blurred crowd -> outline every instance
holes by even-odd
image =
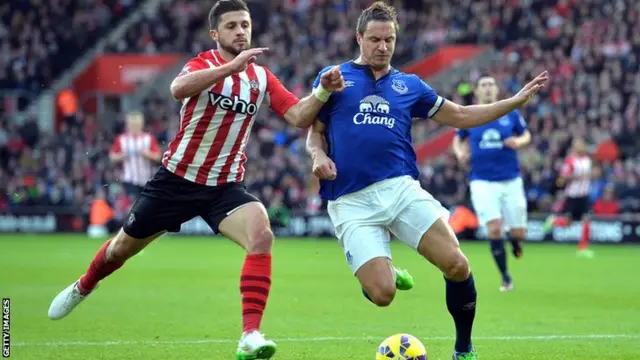
[[[55,77],[71,66],[76,59],[92,46],[131,11],[135,8],[136,0],[20,0],[2,1],[0,9],[0,101],[8,95],[2,93],[8,90],[18,94],[18,108],[23,109],[30,99],[50,86]]]
[[[522,110],[533,135],[532,145],[521,151],[521,161],[530,210],[544,212],[558,209],[564,200],[558,189],[558,174],[573,137],[581,137],[587,140],[595,161],[592,177],[591,200],[596,205],[595,212],[604,215],[611,213],[639,213],[640,146],[636,140],[640,134],[638,123],[640,119],[640,3],[628,0],[603,3],[598,1],[558,1],[532,1],[534,12],[527,13],[513,1],[493,1],[491,5],[502,5],[489,11],[497,15],[478,22],[480,31],[469,33],[465,41],[493,42],[495,46],[504,49],[505,60],[489,71],[498,79],[505,96],[516,93],[529,79],[547,69],[552,77],[549,86]],[[439,197],[451,205],[465,202],[464,169],[454,165],[455,161],[449,156],[424,165],[422,173],[425,186],[436,193],[441,188],[445,195]],[[471,89],[474,81],[485,69],[474,69],[459,84],[452,98],[461,103],[470,103],[472,99]],[[456,178],[458,186],[451,186],[450,178]]]
[[[504,60],[492,69],[476,69],[457,80],[460,86],[436,90],[443,96],[463,104],[473,103],[472,84],[481,73],[488,71],[497,77],[505,96],[516,92],[527,80],[544,69],[551,71],[551,84],[522,111],[534,136],[531,146],[520,152],[530,211],[550,211],[563,202],[557,185],[558,172],[573,136],[585,137],[597,159],[593,176],[592,199],[603,212],[640,212],[640,158],[637,144],[640,88],[640,4],[632,0],[583,0],[399,1],[389,1],[398,7],[401,27],[394,62],[395,67],[422,57],[445,43],[489,43],[505,53]],[[122,118],[111,126],[96,132],[96,120],[77,113],[78,122],[61,128],[61,134],[51,137],[40,133],[32,120],[20,127],[0,119],[0,208],[18,204],[87,204],[96,194],[107,197],[125,211],[127,203],[118,185],[118,170],[112,168],[106,155],[115,135],[122,131]],[[296,94],[303,97],[320,68],[352,58],[357,51],[353,33],[359,10],[370,1],[323,0],[249,0],[254,21],[254,45],[272,49],[261,60]],[[0,14],[6,31],[39,21],[10,37],[0,35],[0,87],[48,86],[42,78],[57,72],[78,56],[83,44],[102,35],[117,20],[115,15],[132,9],[136,1],[32,1],[0,6]],[[291,128],[268,111],[263,111],[253,130],[247,149],[247,183],[250,190],[264,200],[273,215],[285,222],[292,211],[318,212],[323,207],[317,196],[317,183],[310,173],[301,132]],[[175,0],[164,6],[161,11],[136,24],[121,38],[108,44],[110,52],[182,52],[191,55],[212,47],[206,20],[211,0]],[[421,184],[448,207],[468,203],[466,172],[449,153],[422,163]],[[169,92],[155,93],[144,105],[148,131],[156,135],[161,146],[166,146],[178,127],[178,104],[167,97]],[[416,143],[440,129],[433,121],[420,121],[413,132]],[[72,16],[74,27],[62,27],[54,20],[63,8]],[[74,26],[88,27],[78,39]],[[60,62],[46,60],[59,52],[63,55]],[[35,59],[48,66],[29,66]],[[36,14],[46,14],[44,22]]]

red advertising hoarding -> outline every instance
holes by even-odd
[[[83,110],[90,113],[95,113],[96,106],[95,93],[115,95],[123,95],[131,92],[139,85],[150,81],[158,74],[174,66],[183,56],[176,54],[161,54],[157,55],[137,54],[106,54],[96,58],[94,62],[83,71],[73,82],[73,89],[77,95]]]

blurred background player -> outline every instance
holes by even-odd
[[[182,224],[197,216],[202,217],[214,232],[219,233],[242,246],[247,251],[241,273],[240,282],[243,332],[236,353],[238,360],[270,359],[276,351],[276,343],[266,340],[259,330],[271,287],[272,249],[273,236],[265,208],[258,198],[247,192],[244,182],[245,149],[251,128],[262,103],[267,103],[273,111],[292,125],[302,128],[309,127],[324,103],[314,93],[300,100],[286,89],[267,68],[254,64],[256,57],[264,52],[265,48],[251,48],[252,24],[249,9],[243,0],[220,0],[212,7],[209,14],[210,37],[217,43],[217,50],[208,50],[191,59],[173,81],[170,88],[171,95],[182,102],[180,128],[163,157],[162,166],[145,186],[132,208],[121,231],[101,247],[84,275],[58,294],[49,307],[49,318],[56,320],[66,316],[95,289],[99,282],[124,265],[125,261],[136,254],[155,239],[167,232],[178,232]],[[322,80],[323,86],[333,91],[340,91],[344,84],[339,72],[329,70]]]
[[[590,236],[590,220],[588,215],[591,208],[590,197],[590,188],[592,172],[592,161],[591,157],[587,151],[587,145],[583,138],[577,137],[572,142],[570,153],[565,160],[559,177],[557,181],[558,185],[564,187],[564,204],[562,213],[567,214],[558,216],[552,214],[547,217],[544,226],[544,232],[549,233],[555,227],[567,227],[573,224],[574,221],[582,221],[582,230],[577,252],[578,256],[592,257],[594,254],[592,250],[588,249],[588,245]]]
[[[126,128],[124,133],[116,137],[109,155],[109,159],[115,164],[122,164],[122,175],[120,179],[125,190],[131,201],[135,201],[146,183],[150,179],[155,171],[158,164],[160,164],[161,154],[156,138],[152,135],[143,131],[144,127],[144,115],[140,112],[129,112],[126,117]]]
[[[470,129],[458,129],[453,142],[453,151],[461,165],[470,165],[470,190],[472,203],[480,224],[486,227],[490,241],[491,252],[502,276],[501,292],[513,290],[513,281],[507,266],[507,259],[503,237],[503,229],[507,229],[506,233],[512,245],[512,252],[517,259],[522,256],[522,242],[526,239],[527,217],[527,201],[521,176],[517,150],[529,144],[531,140],[531,135],[523,118],[517,109],[501,118],[482,126]],[[476,81],[475,96],[476,102],[480,104],[489,104],[498,100],[499,89],[495,78],[489,75],[483,75]]]
[[[471,340],[477,297],[474,279],[467,259],[460,249],[457,238],[446,221],[449,212],[419,184],[415,152],[410,137],[413,118],[431,118],[444,125],[467,129],[491,122],[522,106],[543,87],[548,78],[545,72],[528,84],[514,97],[490,104],[462,106],[438,96],[434,90],[417,76],[403,73],[390,66],[394,52],[398,25],[395,9],[379,0],[363,11],[358,19],[356,37],[361,52],[357,59],[339,65],[346,83],[354,84],[340,93],[332,94],[323,87],[320,80],[323,74],[334,70],[330,66],[320,72],[314,85],[317,93],[325,95],[329,101],[322,109],[307,138],[307,150],[313,160],[313,172],[322,179],[320,193],[328,202],[328,212],[352,272],[359,281],[367,299],[379,306],[388,306],[393,300],[397,289],[407,282],[408,274],[397,271],[391,261],[390,241],[392,235],[413,248],[442,271],[446,282],[446,303],[457,329],[453,360],[472,360],[478,358]]]

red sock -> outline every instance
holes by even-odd
[[[582,236],[580,241],[578,247],[581,251],[587,248],[590,236],[590,221],[586,220],[584,222],[583,220]]]
[[[106,263],[106,249],[112,240],[110,239],[102,245],[86,272],[80,279],[79,284],[83,293],[87,294],[93,290],[100,280],[104,279],[116,270],[120,268],[124,263]]]
[[[271,254],[248,254],[243,265],[240,282],[240,289],[242,300],[243,332],[249,332],[255,330],[259,330],[261,321],[270,291],[271,284],[272,258]]]
[[[569,219],[565,217],[556,217],[552,223],[554,227],[562,227],[560,228],[568,227],[569,225]]]

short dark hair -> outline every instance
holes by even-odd
[[[397,14],[396,10],[393,6],[389,5],[382,1],[376,1],[362,12],[358,19],[357,24],[357,32],[361,35],[363,35],[366,29],[369,22],[374,21],[389,22],[387,21],[393,22],[397,31],[398,27],[397,18]]]
[[[217,29],[219,22],[221,16],[226,13],[236,11],[245,11],[250,12],[249,8],[244,0],[219,0],[211,9],[209,13],[209,23],[210,29]]]
[[[487,72],[483,73],[481,73],[481,75],[476,79],[475,83],[475,87],[476,89],[479,85],[480,80],[484,78],[491,78],[495,79],[495,76]]]

